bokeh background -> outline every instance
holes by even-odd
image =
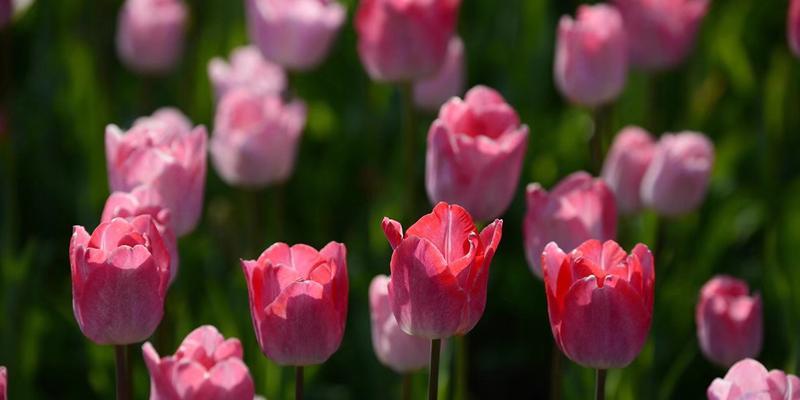
[[[186,50],[178,70],[164,78],[143,78],[126,70],[115,55],[114,36],[119,0],[38,0],[2,33],[2,99],[10,124],[0,140],[0,219],[0,363],[9,368],[9,394],[12,399],[92,399],[113,397],[113,348],[94,345],[82,336],[72,314],[68,243],[73,224],[96,227],[108,190],[102,132],[108,122],[124,126],[162,106],[178,106],[196,123],[213,127],[213,101],[206,70],[208,61],[248,42],[242,1],[189,0],[191,19]],[[796,254],[800,240],[800,65],[788,50],[785,33],[786,1],[725,0],[713,2],[688,61],[672,71],[651,75],[632,73],[624,93],[612,109],[609,132],[636,123],[657,134],[688,129],[705,132],[715,143],[717,155],[709,193],[700,210],[679,219],[659,220],[652,214],[620,219],[620,241],[626,249],[639,241],[651,244],[660,237],[654,322],[646,347],[630,368],[609,372],[608,397],[616,399],[701,398],[712,379],[725,373],[700,355],[695,335],[694,308],[699,287],[715,273],[729,273],[746,279],[764,298],[765,338],[761,359],[767,367],[797,373],[800,312],[800,272]],[[387,273],[390,250],[379,227],[383,215],[414,221],[403,214],[405,194],[402,152],[402,102],[395,87],[370,82],[357,57],[352,19],[356,0],[344,0],[350,17],[324,65],[312,72],[290,77],[293,90],[311,106],[295,173],[287,185],[248,193],[223,184],[209,163],[205,209],[199,229],[180,240],[181,271],[167,298],[167,318],[152,339],[161,354],[172,354],[184,336],[196,326],[209,323],[242,340],[257,392],[276,399],[290,398],[292,374],[269,364],[259,351],[252,331],[245,283],[238,259],[253,258],[273,241],[304,242],[319,248],[332,239],[346,243],[349,251],[350,307],[345,337],[339,351],[324,365],[307,370],[307,397],[314,399],[387,399],[399,397],[400,378],[377,362],[370,343],[367,287],[374,274]],[[552,78],[554,34],[559,15],[573,12],[579,1],[551,0],[462,1],[459,29],[467,48],[469,86],[481,83],[498,89],[532,129],[518,193],[505,218],[504,236],[492,267],[486,313],[468,337],[469,399],[548,398],[553,391],[551,361],[553,348],[542,283],[529,272],[523,253],[521,223],[524,212],[524,184],[538,181],[548,188],[568,173],[590,167],[587,139],[592,129],[590,112],[570,106],[556,93]],[[564,399],[590,399],[594,374],[563,359],[560,390]],[[423,115],[416,125],[418,216],[429,206],[423,198],[424,138],[434,115]],[[135,398],[147,398],[149,380],[137,345],[134,355]],[[444,399],[453,395],[451,345],[442,373]],[[426,379],[424,371],[413,377],[420,398]]]

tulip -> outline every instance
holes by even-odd
[[[208,67],[208,74],[214,88],[216,101],[220,99],[228,92],[236,88],[241,88],[251,90],[259,94],[271,94],[280,95],[287,87],[287,75],[281,67],[264,59],[259,50],[254,46],[246,46],[235,49],[231,54],[229,63],[220,58],[215,58],[210,61]]]
[[[590,107],[595,107],[609,102],[618,97],[624,87],[627,74],[627,40],[619,12],[612,6],[600,4],[591,6],[585,5],[578,7],[576,20],[564,15],[559,22],[554,69],[555,82],[562,94],[572,102]]]
[[[439,109],[442,105],[452,97],[461,95],[464,90],[466,70],[466,66],[464,57],[464,44],[460,37],[456,36],[450,40],[444,62],[435,76],[415,82],[413,89],[414,101],[417,106],[423,109],[435,111]]]
[[[165,298],[170,276],[170,259],[157,228],[149,215],[140,215],[129,221],[122,218],[115,218],[108,222],[101,223],[90,236],[82,226],[75,226],[69,249],[71,269],[74,314],[83,334],[97,344],[107,344],[124,345],[143,341],[153,333],[162,318]]]
[[[490,220],[503,214],[510,204],[517,186],[527,143],[528,127],[520,124],[518,115],[499,93],[487,87],[477,86],[467,92],[464,100],[453,98],[443,106],[429,131],[426,161],[426,186],[429,198],[433,204],[441,201],[460,204],[479,220]]]
[[[174,68],[183,50],[185,27],[188,17],[188,9],[182,0],[125,0],[119,15],[116,39],[117,51],[122,62],[129,68],[139,73],[152,74],[162,74],[168,72]]]
[[[410,82],[434,76],[444,63],[448,48],[448,44],[454,34],[460,0],[362,0],[359,4],[355,20],[355,27],[358,37],[358,53],[369,76],[376,81],[399,82]]]
[[[796,57],[800,58],[800,0],[791,0],[787,20],[787,34],[790,47]]]
[[[716,276],[703,286],[697,306],[695,316],[697,327],[697,334],[701,349],[706,358],[723,367],[729,367],[737,361],[750,357],[756,357],[760,351],[762,342],[762,302],[758,295],[748,297],[748,286],[744,281],[728,276]]]
[[[787,374],[779,370],[768,371],[762,364],[755,360],[747,358],[736,363],[730,368],[723,379],[716,378],[707,389],[707,399],[712,400],[768,399],[800,400],[800,379],[794,375]]]
[[[628,35],[628,58],[631,65],[643,70],[661,70],[671,68],[682,62],[687,56],[693,46],[699,26],[708,9],[708,0],[614,0],[614,4],[618,7],[623,19],[624,27]]]
[[[249,292],[251,314],[257,339],[263,353],[279,365],[303,366],[323,363],[336,351],[340,344],[344,332],[347,310],[348,283],[345,245],[331,241],[319,252],[310,246],[299,244],[292,246],[278,242],[265,250],[256,261],[241,261]]]
[[[150,342],[145,343],[142,348],[144,357],[150,376],[151,400],[217,399],[238,400],[252,400],[254,396],[254,384],[248,369],[242,360],[243,352],[240,341],[235,338],[225,340],[215,327],[206,324],[194,330],[185,338],[175,354],[171,356],[160,357]]]
[[[542,279],[543,275],[541,260],[541,255],[547,243],[553,241],[566,250],[570,251],[589,239],[595,239],[603,241],[616,239],[617,213],[613,194],[601,179],[593,179],[587,172],[576,172],[565,178],[549,193],[537,183],[529,184],[526,191],[527,210],[523,224],[523,231],[525,250],[529,266],[534,274]]]
[[[5,366],[0,366],[0,400],[7,400],[7,370]]]
[[[199,126],[191,130],[191,124],[179,111],[171,109],[161,109],[150,117],[138,119],[130,130],[126,133],[114,124],[107,126],[105,135],[106,155],[111,191],[130,191],[143,184],[151,186],[158,194],[163,202],[162,206],[170,211],[170,224],[176,235],[181,236],[193,230],[197,223],[202,210],[206,168],[206,128]]]
[[[622,213],[631,214],[640,210],[642,206],[640,198],[642,179],[653,157],[655,150],[655,143],[651,135],[644,129],[634,126],[628,126],[618,133],[608,153],[604,163],[601,175],[604,181],[615,195],[617,208]]]
[[[693,132],[685,132],[677,134],[666,134],[662,136],[658,143],[652,160],[642,180],[641,197],[644,204],[655,209],[658,213],[669,216],[674,216],[687,213],[698,207],[704,198],[708,186],[713,164],[714,154],[714,148],[712,142],[702,134]]]
[[[318,65],[326,55],[338,31],[346,18],[346,9],[334,0],[246,0],[248,25],[251,40],[257,45],[266,59],[292,70],[308,70]]]
[[[242,186],[257,187],[284,181],[288,178],[293,170],[297,149],[306,118],[306,107],[301,101],[285,102],[277,95],[262,95],[242,89],[236,89],[226,94],[219,103],[216,114],[214,134],[210,144],[213,163],[219,175],[229,184]]]
[[[629,255],[616,243],[610,240],[603,243],[597,240],[588,240],[569,253],[564,253],[555,242],[549,242],[542,254],[542,261],[550,324],[557,345],[568,358],[583,366],[600,370],[624,367],[634,360],[644,344],[651,324],[653,306],[655,275],[653,257],[646,245],[637,244]]]

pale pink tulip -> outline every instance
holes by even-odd
[[[779,370],[768,371],[762,364],[755,360],[747,358],[738,362],[731,367],[723,379],[716,378],[707,389],[707,400],[800,400],[800,379],[794,375],[787,374]]]
[[[231,54],[229,63],[220,58],[215,58],[210,61],[208,67],[208,73],[215,92],[215,99],[219,100],[229,91],[236,88],[241,88],[253,91],[259,94],[280,94],[286,89],[287,83],[286,73],[280,66],[265,60],[258,49],[254,46],[246,46],[235,49]]]
[[[188,17],[188,9],[182,0],[125,0],[119,15],[116,39],[117,49],[121,61],[129,68],[139,73],[156,74],[162,74],[174,69],[183,51],[185,30]]]
[[[615,195],[617,207],[620,212],[626,214],[631,214],[639,211],[642,207],[640,196],[642,179],[653,157],[655,150],[655,143],[651,135],[644,129],[634,126],[628,126],[618,133],[605,159],[602,171],[602,178]]]

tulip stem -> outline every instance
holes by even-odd
[[[605,400],[605,388],[606,374],[607,370],[601,369],[597,369],[596,372],[595,398],[595,400]]]
[[[430,369],[429,378],[429,383],[428,400],[436,400],[438,396],[438,385],[439,363],[440,355],[441,339],[433,339],[431,342]]]
[[[560,350],[554,342],[551,352],[551,360],[550,369],[551,375],[550,386],[550,400],[561,400],[561,384],[562,380],[561,367],[561,360],[562,358]]]
[[[401,391],[401,400],[411,400],[412,396],[411,397],[412,387],[412,373],[406,373],[403,375],[403,379]]]
[[[116,365],[116,396],[117,400],[132,400],[131,385],[131,379],[130,360],[128,354],[128,345],[115,345]]]
[[[406,218],[411,218],[414,214],[414,203],[416,199],[416,186],[415,182],[416,172],[415,164],[416,140],[416,118],[413,97],[413,83],[409,82],[401,85],[401,95],[403,103],[404,113],[404,166],[406,178],[406,203],[405,207],[406,213]]]
[[[456,382],[454,399],[459,400],[463,400],[467,398],[468,380],[468,349],[466,340],[466,336],[458,336],[455,338],[456,356]]]
[[[303,396],[303,385],[304,381],[303,366],[297,366],[295,372],[295,400],[302,400]]]
[[[610,107],[608,106],[600,106],[593,109],[593,131],[590,140],[591,161],[592,172],[597,175],[599,175],[601,171],[603,159],[603,137],[609,121]]]

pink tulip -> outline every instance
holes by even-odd
[[[566,250],[570,251],[589,239],[595,239],[603,241],[616,239],[617,213],[613,195],[602,179],[593,179],[587,172],[576,172],[565,178],[549,193],[537,183],[529,184],[526,191],[527,210],[523,224],[523,232],[526,255],[530,269],[539,277],[543,278],[541,255],[547,243],[553,241]]]
[[[762,339],[762,303],[759,295],[749,296],[747,282],[725,275],[715,277],[705,284],[701,290],[695,314],[698,340],[704,355],[713,362],[724,367],[728,367],[741,359],[757,356],[761,349]]]
[[[5,366],[0,366],[0,400],[7,400],[7,370]]]
[[[374,351],[380,362],[398,373],[404,373],[420,369],[428,365],[428,359],[431,345],[429,340],[419,337],[409,335],[401,330],[391,310],[388,290],[389,278],[384,275],[379,275],[372,280],[369,289],[372,341]]]
[[[640,197],[642,179],[653,157],[655,150],[655,143],[651,135],[645,130],[636,126],[628,126],[618,133],[606,157],[602,171],[602,178],[615,195],[617,207],[621,213],[630,214],[637,212],[642,208]]]
[[[82,226],[75,226],[69,249],[71,269],[74,314],[83,334],[95,343],[120,345],[141,342],[151,335],[161,321],[166,293],[170,276],[170,259],[157,228],[149,215],[141,215],[128,221],[120,217],[100,224],[90,236]]]
[[[344,332],[347,312],[348,288],[346,249],[342,243],[331,242],[318,252],[308,245],[298,244],[291,247],[283,243],[274,244],[264,251],[256,261],[242,261],[249,294],[251,315],[257,339],[263,353],[279,365],[303,366],[323,363],[339,348]]]
[[[586,106],[594,107],[613,101],[623,90],[627,75],[627,41],[620,14],[613,6],[600,4],[592,6],[583,5],[578,8],[576,20],[564,15],[559,22],[554,68],[555,82],[562,94],[572,102]]]
[[[206,145],[207,135],[204,127],[199,126],[191,130],[191,123],[179,111],[172,109],[161,109],[152,116],[138,119],[127,133],[123,131],[115,125],[109,125],[106,129],[106,156],[111,190],[128,192],[143,184],[151,186],[158,194],[163,202],[162,206],[170,211],[171,225],[176,235],[181,236],[193,230],[199,219],[202,208],[206,169]]]
[[[716,378],[707,389],[707,399],[712,400],[775,399],[780,400],[800,400],[800,379],[794,375],[787,374],[779,370],[768,371],[762,364],[755,360],[747,358],[738,362],[731,367],[723,379]]]
[[[597,240],[588,240],[566,255],[555,242],[550,242],[542,254],[542,261],[550,324],[556,343],[565,355],[573,361],[586,367],[597,369],[623,368],[635,359],[645,342],[652,321],[655,277],[653,257],[646,245],[637,244],[629,255],[616,243],[610,240],[603,243]]]
[[[625,29],[628,34],[628,56],[631,65],[644,70],[661,70],[671,68],[684,61],[693,46],[699,26],[708,9],[708,0],[614,0],[614,4],[618,7],[623,19]]]
[[[658,213],[669,216],[673,216],[687,213],[698,207],[705,196],[709,182],[714,160],[714,148],[712,142],[702,134],[693,132],[684,132],[676,134],[664,134],[658,142],[654,156],[642,180],[641,197],[644,204],[655,209]]]
[[[408,82],[433,77],[444,64],[449,42],[454,34],[460,0],[361,0],[355,19],[355,26],[358,37],[358,50],[362,63],[370,77],[375,81]]]
[[[291,70],[308,70],[318,65],[326,55],[338,31],[346,18],[346,9],[334,0],[246,0],[248,25],[251,39],[260,49],[266,59]]]
[[[467,92],[464,100],[453,98],[443,106],[429,131],[426,161],[426,185],[428,196],[432,203],[441,201],[460,204],[479,220],[490,220],[503,214],[512,201],[518,182],[527,143],[528,127],[520,124],[518,115],[499,93],[485,86],[477,86]]]
[[[145,343],[142,348],[145,362],[149,371],[151,383],[151,400],[224,399],[229,400],[252,400],[254,396],[254,384],[247,367],[242,360],[243,352],[240,341],[235,338],[225,340],[215,327],[206,324],[194,330],[185,338],[175,354],[171,356],[160,357],[150,342]]]
[[[800,58],[800,0],[791,0],[787,21],[787,34],[790,47],[796,57]]]
[[[215,92],[215,99],[219,100],[228,92],[236,88],[241,88],[251,90],[259,94],[280,94],[287,88],[287,79],[286,74],[280,66],[265,60],[258,49],[254,46],[246,46],[235,49],[231,54],[229,63],[220,58],[215,58],[210,61],[208,67],[208,73]]]
[[[443,64],[434,76],[415,82],[413,90],[415,104],[422,109],[435,111],[439,109],[442,105],[452,97],[458,96],[463,94],[466,76],[466,66],[464,57],[464,44],[460,37],[456,36],[450,40],[445,59]]]
[[[13,0],[0,0],[0,29],[1,29],[10,22],[13,14]],[[5,400],[5,398],[0,398],[0,400]]]
[[[299,142],[306,119],[306,108],[302,102],[296,100],[286,103],[280,96],[259,94],[243,89],[236,89],[226,94],[219,103],[216,114],[214,134],[211,143],[211,156],[217,171],[222,178],[231,185],[258,187],[287,180],[293,170]]]
[[[188,19],[188,9],[182,0],[125,0],[119,15],[116,39],[118,53],[121,60],[127,67],[139,73],[160,74],[168,72],[174,68],[182,54],[186,23]]]
[[[484,311],[490,264],[502,236],[502,220],[496,220],[479,233],[469,213],[462,207],[441,202],[436,205],[431,213],[424,216],[406,230],[405,235],[399,222],[386,218],[382,220],[382,227],[393,250],[390,264],[391,270],[391,279],[388,285],[389,302],[393,313],[401,329],[408,334],[433,339],[437,339],[466,334],[478,323]]]

